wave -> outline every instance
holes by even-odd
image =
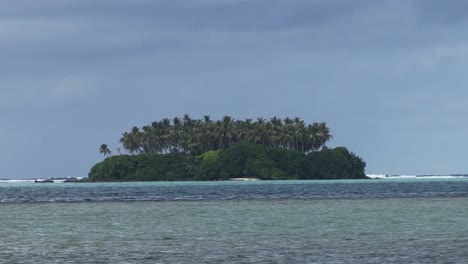
[[[25,183],[34,182],[34,180],[30,180],[18,179],[0,179],[0,183]]]
[[[29,183],[39,181],[46,181],[56,183],[62,183],[67,181],[80,180],[84,179],[84,177],[76,176],[71,176],[69,177],[55,177],[45,178],[25,179],[9,179],[3,178],[5,179],[0,179],[0,183]]]
[[[439,175],[398,175],[378,174],[367,174],[366,176],[373,179],[447,179],[464,178],[468,178],[468,175],[464,174],[459,174]]]

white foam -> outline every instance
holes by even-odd
[[[1,183],[19,183],[34,182],[34,180],[25,180],[9,179],[2,179],[4,180],[0,180]]]
[[[445,175],[434,175],[432,176],[417,176],[418,179],[442,179],[459,178],[468,178],[468,177],[464,176]]]
[[[374,179],[447,179],[464,178],[468,178],[468,176],[458,175],[397,175],[377,174],[368,174],[367,177]]]
[[[373,179],[378,179],[385,178],[388,176],[384,174],[367,174],[366,176]]]

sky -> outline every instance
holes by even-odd
[[[98,147],[105,142],[115,153],[121,134],[135,126],[140,127],[162,119],[188,114],[195,119],[209,114],[214,120],[226,115],[239,119],[265,117],[302,117],[307,123],[326,121],[334,138],[328,143],[328,147],[345,146],[365,160],[367,173],[399,174],[433,174],[468,173],[468,77],[465,72],[468,67],[468,2],[462,0],[221,0],[17,0],[0,2],[0,178],[32,178],[86,176],[93,165],[103,159]]]

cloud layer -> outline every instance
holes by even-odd
[[[115,147],[121,133],[133,125],[142,125],[160,118],[188,113],[196,117],[210,113],[215,119],[226,113],[239,118],[265,116],[300,116],[309,121],[327,121],[335,137],[331,145],[346,145],[368,162],[368,172],[385,173],[434,173],[465,172],[463,151],[468,145],[464,139],[468,128],[462,121],[468,110],[465,104],[467,83],[463,69],[467,68],[468,36],[464,33],[468,20],[463,11],[468,5],[464,1],[408,0],[293,0],[204,0],[200,1],[140,0],[46,0],[38,2],[20,0],[0,2],[0,118],[5,125],[0,131],[4,138],[0,156],[8,165],[1,169],[7,177],[84,175],[92,164],[99,160],[97,148],[103,142]],[[59,154],[63,146],[73,150],[66,156]],[[31,168],[20,166],[23,160],[30,162]],[[47,166],[48,162],[46,157],[60,166]],[[10,149],[29,149],[27,153]]]

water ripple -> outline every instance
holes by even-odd
[[[94,183],[44,184],[25,183],[12,185],[4,183],[0,184],[0,203],[70,202],[90,202],[169,201],[231,200],[272,200],[295,199],[303,200],[326,199],[395,198],[404,197],[408,198],[427,197],[468,197],[468,180],[426,181],[372,181],[294,181],[243,183],[221,182],[200,182],[196,183],[190,182],[158,183],[153,182],[139,183],[118,183],[98,184]]]

